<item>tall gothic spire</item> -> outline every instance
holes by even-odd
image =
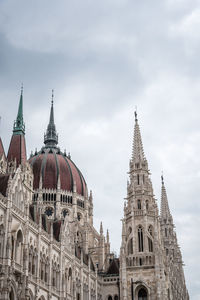
[[[164,183],[164,179],[162,174],[161,179],[162,183],[161,192],[161,216],[162,218],[171,217],[171,215],[169,207],[167,195],[166,190]]]
[[[14,123],[13,132],[14,135],[23,134],[25,134],[25,125],[23,119],[23,85],[21,88],[21,92],[19,104],[17,117]]]
[[[146,159],[144,153],[142,141],[141,136],[140,130],[137,117],[137,113],[135,110],[135,120],[134,135],[133,144],[132,157],[132,161],[136,163],[142,161],[146,161]]]
[[[53,91],[52,89],[52,99],[51,104],[50,117],[49,122],[46,133],[44,136],[44,143],[46,147],[55,148],[58,143],[58,136],[57,134],[55,125],[54,120],[54,113],[53,100],[54,96]]]

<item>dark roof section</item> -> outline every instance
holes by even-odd
[[[40,176],[42,177],[43,188],[50,189],[57,189],[58,179],[59,177],[60,179],[61,190],[73,191],[74,182],[76,182],[77,193],[84,196],[86,195],[86,183],[84,178],[82,174],[71,159],[60,151],[58,148],[42,148],[42,150],[30,158],[29,161],[33,168],[34,179],[33,186],[35,190],[39,188]]]
[[[18,135],[13,134],[11,140],[8,152],[8,157],[7,155],[8,161],[16,160],[17,166],[18,166],[23,163],[25,163],[27,159],[26,156],[26,149],[25,136],[22,134],[16,134]]]
[[[108,275],[119,275],[119,259],[115,258],[110,262],[110,265],[107,272]]]
[[[8,174],[4,175],[0,175],[0,192],[5,198],[7,195],[7,191],[9,176]]]

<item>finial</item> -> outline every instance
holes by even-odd
[[[23,82],[21,85],[21,95],[23,95]]]
[[[100,227],[100,233],[102,236],[103,232],[103,227],[102,222],[101,220]]]
[[[51,103],[53,106],[54,98],[54,89],[52,89],[52,99]]]
[[[135,117],[135,121],[139,120],[137,118],[137,106],[135,106],[135,113],[134,111]]]
[[[164,183],[163,170],[161,173],[161,179],[163,185]]]

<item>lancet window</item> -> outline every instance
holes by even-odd
[[[138,293],[138,300],[147,300],[147,293],[146,289],[142,288],[141,288]]]
[[[149,203],[147,199],[146,201],[146,208],[147,212],[149,208]]]
[[[22,262],[22,258],[23,244],[23,238],[21,230],[19,230],[17,234],[16,244],[15,251],[15,258],[16,264],[17,262],[20,266]]]
[[[137,208],[140,209],[141,209],[141,200],[137,200]]]
[[[138,250],[139,252],[143,252],[144,251],[143,236],[143,230],[141,226],[139,226],[138,229]]]

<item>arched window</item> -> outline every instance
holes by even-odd
[[[142,258],[139,258],[139,265],[142,266]]]
[[[114,298],[114,300],[118,300],[119,299],[118,295],[115,295]]]
[[[141,200],[139,200],[138,199],[137,204],[138,209],[141,209]]]
[[[128,243],[128,255],[131,254],[133,254],[133,239],[131,238]]]
[[[148,231],[151,236],[153,236],[153,227],[151,225],[148,227]]]
[[[108,298],[108,300],[112,300],[112,296],[109,295]]]
[[[11,286],[11,290],[9,294],[9,300],[15,300],[16,298],[15,299],[15,294],[13,289]]]
[[[128,235],[130,235],[132,231],[132,228],[130,226],[128,229]]]
[[[15,259],[17,264],[21,265],[22,252],[23,246],[22,248],[23,238],[22,233],[20,229],[17,234],[16,247]]]
[[[147,293],[146,289],[142,288],[141,288],[138,293],[138,300],[147,300]]]
[[[72,292],[72,270],[73,269],[69,268],[68,275],[68,293],[71,294]]]
[[[146,201],[146,208],[147,212],[149,208],[149,203],[147,199]]]
[[[165,228],[165,237],[167,237],[167,228]]]
[[[137,182],[138,186],[140,183],[139,173],[138,175],[137,173]]]
[[[153,252],[153,244],[152,239],[148,237],[148,244],[149,252]]]
[[[143,231],[141,226],[139,226],[138,229],[138,250],[139,252],[143,252],[144,251],[143,242]]]

